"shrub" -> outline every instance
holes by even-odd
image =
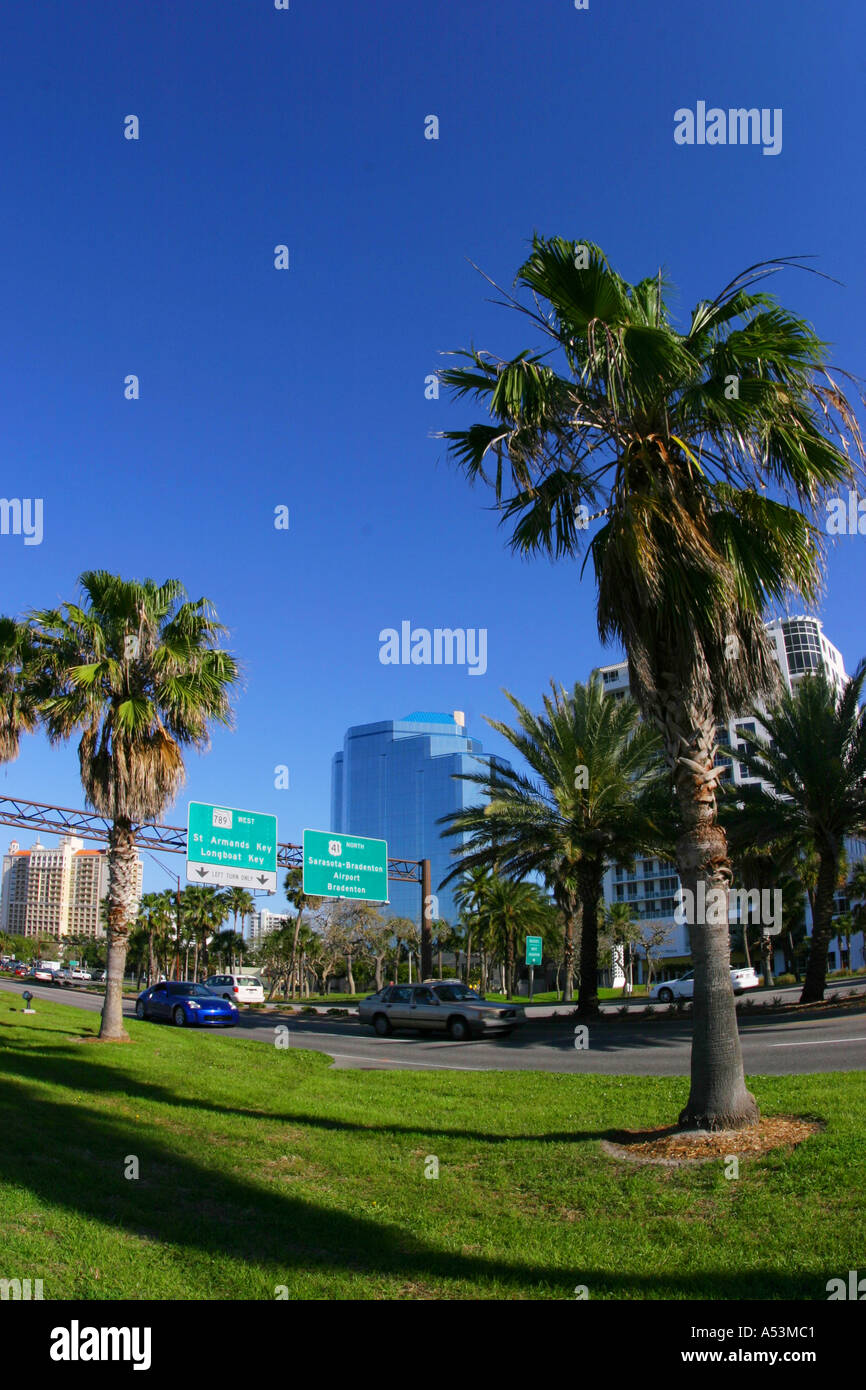
[[[776,976],[776,983],[779,985],[787,986],[796,984],[796,977],[790,973],[783,973]]]

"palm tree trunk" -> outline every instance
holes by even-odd
[[[123,1025],[122,1004],[122,992],[130,924],[134,913],[136,852],[130,819],[119,816],[113,823],[109,834],[108,851],[109,882],[108,887],[108,943],[105,996],[99,1033],[99,1039],[113,1041],[127,1041],[129,1037]]]
[[[294,998],[294,984],[297,961],[297,953],[298,941],[303,909],[302,908],[297,910],[293,939],[291,959],[291,997]],[[299,985],[299,996],[301,992],[301,988]]]
[[[832,913],[838,875],[838,855],[828,847],[821,855],[813,905],[813,928],[804,984],[799,1003],[815,1003],[823,1000],[826,983],[827,957],[829,944],[832,934]]]
[[[711,708],[696,709],[694,702],[685,703],[673,683],[660,722],[669,764],[673,768],[675,793],[682,829],[676,848],[678,872],[683,889],[689,893],[696,913],[701,902],[706,903],[705,920],[689,923],[689,935],[695,970],[690,1095],[679,1119],[680,1127],[709,1130],[738,1129],[756,1123],[760,1114],[754,1097],[746,1088],[730,969],[728,893],[732,875],[725,832],[717,823],[715,792],[718,770],[714,769],[715,743],[715,718]]]
[[[509,999],[514,996],[515,974],[515,941],[513,928],[509,926],[506,931],[506,994]]]
[[[599,1015],[598,983],[598,912],[602,886],[603,867],[590,860],[584,860],[578,870],[578,879],[581,907],[580,982],[578,1004],[578,1014],[582,1017],[595,1017]]]
[[[582,909],[574,893],[562,885],[554,884],[554,898],[562,914],[564,929],[563,958],[564,983],[562,1001],[570,1003],[573,999],[573,989],[576,928],[580,927]]]
[[[465,981],[468,988],[469,985],[470,974],[471,968],[472,942],[472,932],[470,929],[467,933],[466,966]]]

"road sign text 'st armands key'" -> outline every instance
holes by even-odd
[[[252,891],[277,892],[277,818],[272,815],[194,802],[189,803],[187,842],[187,878],[189,882],[218,886],[240,886]]]

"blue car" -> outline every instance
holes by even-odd
[[[161,981],[145,991],[138,997],[135,1009],[136,1017],[142,1020],[163,1019],[181,1027],[188,1025],[213,1025],[232,1026],[238,1022],[239,1015],[237,1007],[233,1002],[213,994],[202,984],[187,982]]]

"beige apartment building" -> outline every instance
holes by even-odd
[[[100,919],[100,907],[108,892],[108,862],[105,850],[85,849],[83,839],[66,835],[56,847],[46,848],[38,840],[28,849],[21,849],[17,841],[13,841],[3,858],[0,894],[0,931],[23,936],[47,936],[58,940],[70,934],[104,936],[104,929]],[[139,857],[136,863],[136,895],[141,898],[143,865]]]

